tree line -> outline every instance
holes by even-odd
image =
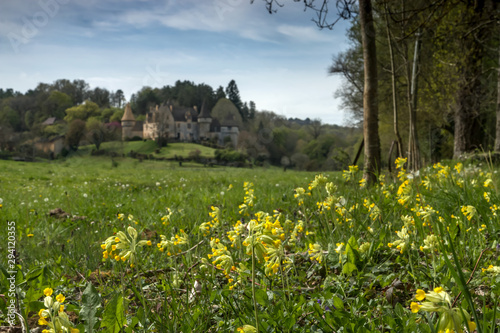
[[[237,147],[231,147],[239,150],[253,162],[260,165],[270,164],[307,170],[323,170],[341,169],[350,164],[355,150],[355,145],[359,145],[360,131],[354,128],[323,124],[320,119],[288,119],[271,111],[257,109],[255,101],[243,102],[236,82],[232,79],[224,89],[221,85],[216,90],[206,84],[178,80],[174,85],[158,88],[144,87],[132,95],[129,101],[137,121],[144,120],[149,109],[165,102],[184,107],[197,107],[199,111],[203,106],[211,110],[218,100],[226,99],[237,109],[241,117],[242,123]],[[124,112],[125,97],[122,90],[110,91],[103,88],[92,88],[83,80],[74,80],[60,79],[51,84],[40,83],[36,88],[23,93],[7,89],[0,89],[0,150],[27,151],[34,140],[55,138],[64,135],[67,146],[72,150],[77,150],[80,142],[84,140],[99,149],[103,142],[121,140],[120,121]]]

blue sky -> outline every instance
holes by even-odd
[[[272,16],[267,12],[263,1],[257,0],[251,5],[249,0],[135,0],[37,0],[9,1],[3,0],[0,15],[0,88],[12,88],[24,92],[35,87],[40,82],[50,83],[58,79],[84,79],[92,88],[97,86],[113,90],[122,89],[128,99],[143,86],[160,87],[174,84],[177,79],[209,84],[215,89],[220,85],[226,87],[230,80],[236,80],[243,101],[255,101],[258,110],[270,110],[287,117],[320,118],[324,123],[343,124],[345,116],[338,99],[333,99],[333,93],[343,83],[340,77],[328,76],[327,69],[333,56],[349,46],[344,34],[349,23],[340,21],[333,30],[319,30],[311,20],[315,14],[310,11],[304,11],[303,4],[289,1]]]

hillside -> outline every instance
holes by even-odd
[[[138,153],[147,155],[152,154],[156,157],[170,158],[179,157],[185,158],[189,156],[189,154],[194,152],[199,151],[201,156],[211,158],[215,157],[215,149],[198,144],[192,143],[172,143],[167,146],[160,149],[159,153],[156,153],[158,147],[155,141],[147,140],[149,141],[124,141],[126,142],[118,141],[106,142],[101,145],[100,150],[110,153],[113,152],[117,153],[118,155],[127,154],[132,151]],[[87,145],[79,148],[80,153],[86,153],[90,154],[91,151],[95,149],[95,145]]]

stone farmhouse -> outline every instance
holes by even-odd
[[[199,113],[196,106],[191,108],[176,106],[170,103],[161,104],[161,106],[151,107],[144,122],[140,121],[136,121],[129,103],[127,103],[124,114],[121,120],[122,128],[122,139],[124,140],[135,137],[154,140],[161,136],[165,137],[168,139],[183,142],[198,142],[209,141],[222,146],[228,142],[232,143],[233,147],[237,147],[239,132],[239,124],[236,119],[235,115],[227,114],[221,119],[213,118],[204,103]]]

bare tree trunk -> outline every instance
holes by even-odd
[[[393,98],[393,111],[394,131],[396,138],[397,156],[399,157],[403,156],[403,151],[402,147],[403,145],[401,137],[399,133],[398,126],[398,112],[397,105],[396,82],[396,78],[394,58],[393,50],[392,45],[392,40],[390,32],[389,27],[387,3],[385,7],[386,9],[386,13],[385,17],[386,21],[386,28],[388,41],[389,51],[391,66],[392,92]],[[389,155],[389,171],[391,171],[391,167],[390,154]],[[391,153],[392,151],[392,144],[391,146]]]
[[[391,160],[392,154],[395,144],[397,144],[397,143],[394,139],[391,144],[390,149],[388,155],[388,169],[389,173],[392,173],[392,165]]]
[[[364,67],[364,90],[363,97],[364,119],[364,141],[365,145],[364,170],[363,178],[370,183],[375,183],[380,170],[380,143],[378,131],[378,125],[377,76],[377,65],[375,31],[372,10],[371,0],[359,0],[359,11],[363,49]]]
[[[497,71],[498,71],[497,84],[497,97],[496,118],[497,116],[496,125],[496,133],[495,144],[494,148],[495,152],[500,152],[500,46],[499,49],[499,61]]]
[[[362,142],[361,142],[355,157],[352,163],[352,165],[356,165],[359,158],[364,147],[364,140],[363,138]]]
[[[420,33],[418,32],[416,36],[414,55],[409,98],[409,110],[410,114],[409,135],[408,162],[408,169],[412,171],[417,171],[420,167],[420,154],[418,138],[417,131],[417,116],[416,112],[417,106],[418,77],[418,70],[420,47]]]
[[[454,119],[455,123],[454,138],[454,158],[457,159],[462,155],[475,149],[479,148],[481,140],[484,134],[479,125],[481,110],[481,99],[483,88],[483,83],[481,82],[482,66],[482,62],[484,55],[483,48],[483,43],[486,31],[485,26],[481,24],[485,19],[488,14],[483,0],[472,3],[468,3],[467,12],[474,6],[474,11],[470,17],[465,17],[465,22],[470,30],[460,39],[462,50],[462,60],[458,65],[460,79],[456,102],[456,107]]]

